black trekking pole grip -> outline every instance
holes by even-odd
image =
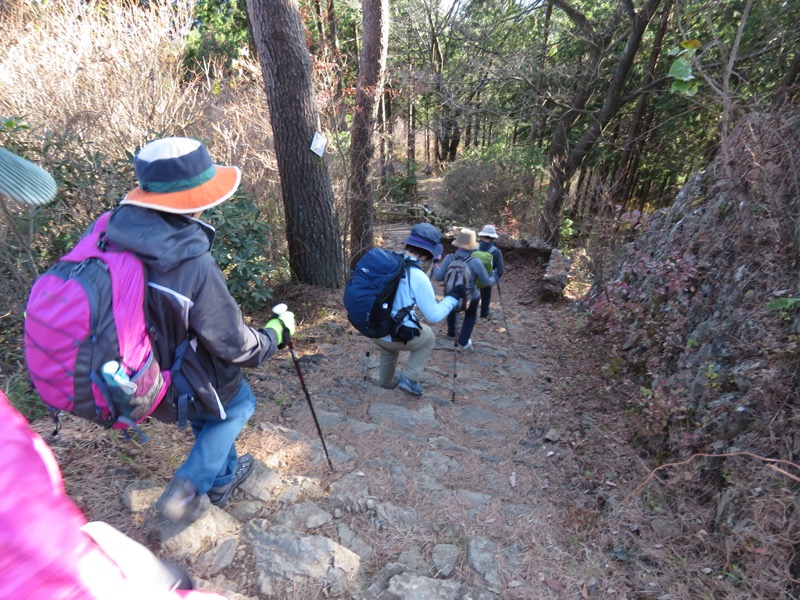
[[[329,466],[332,472],[335,470],[332,464],[316,414],[307,388],[305,382],[301,367],[292,343],[290,333],[285,325],[283,325],[283,334],[285,342],[289,349],[299,380],[310,410],[320,440]],[[281,303],[272,307],[272,313],[278,318],[288,310],[286,303]]]

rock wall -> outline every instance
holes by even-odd
[[[800,308],[798,227],[800,143],[800,125],[796,116],[789,118],[761,114],[748,117],[732,132],[730,151],[688,181],[671,208],[653,213],[645,232],[624,247],[607,280],[596,286],[589,304],[593,326],[611,336],[622,368],[640,387],[642,394],[638,408],[643,412],[642,441],[654,452],[686,448],[688,439],[696,448],[750,447],[792,459],[800,444],[793,441],[797,423],[797,337],[800,333]],[[787,436],[790,440],[788,450],[769,441]]]

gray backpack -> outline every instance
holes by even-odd
[[[468,259],[454,257],[454,260],[448,265],[444,279],[444,286],[445,294],[449,293],[452,289],[460,284],[467,290],[467,297],[459,299],[458,303],[453,310],[456,312],[461,312],[465,311],[471,298],[474,285],[474,276],[469,266]]]

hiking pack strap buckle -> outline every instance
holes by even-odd
[[[184,357],[187,349],[194,336],[188,335],[177,347],[174,354],[174,360],[170,370],[172,383],[179,392],[176,403],[178,428],[184,427],[188,420],[188,412],[189,404],[195,402],[192,388],[188,380],[181,370]]]
[[[55,428],[52,434],[53,437],[57,436],[61,428],[61,424],[59,416],[61,411],[53,407],[49,407],[51,418],[53,422]]]

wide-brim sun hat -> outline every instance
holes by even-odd
[[[441,258],[444,248],[440,242],[441,238],[441,231],[429,223],[421,223],[412,227],[410,234],[405,240],[404,244],[423,249],[431,253],[434,259]]]
[[[4,148],[0,148],[0,196],[6,197],[22,204],[33,205],[46,205],[54,199],[57,193],[57,186],[52,176],[46,171],[37,165],[23,158]]]
[[[120,203],[133,205],[176,214],[189,214],[202,211],[220,204],[232,196],[240,185],[241,173],[238,167],[214,164],[204,144],[197,140],[181,137],[168,137],[153,141],[139,150],[134,157],[134,169],[140,185],[128,193]]]
[[[490,224],[486,224],[488,225],[484,225],[483,229],[478,233],[478,237],[486,237],[497,238],[498,236],[495,226]]]
[[[475,230],[464,228],[459,233],[455,240],[452,243],[455,247],[466,250],[474,250],[478,248],[478,244]]]

